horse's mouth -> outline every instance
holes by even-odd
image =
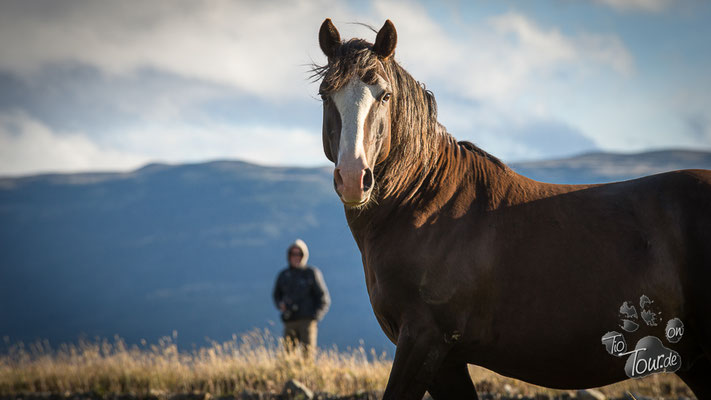
[[[370,198],[370,196],[367,197],[367,198],[360,202],[350,202],[342,201],[345,207],[349,209],[359,209],[363,207],[369,202]]]

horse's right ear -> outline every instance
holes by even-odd
[[[337,48],[340,46],[341,42],[340,36],[338,31],[332,22],[330,18],[326,18],[322,24],[320,28],[319,35],[319,41],[320,47],[326,56],[330,58],[335,56]]]

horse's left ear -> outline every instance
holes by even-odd
[[[388,18],[382,28],[378,31],[373,49],[374,52],[384,59],[390,58],[394,53],[397,42],[397,33],[393,24]]]

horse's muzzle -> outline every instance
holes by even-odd
[[[334,171],[334,187],[339,196],[344,204],[348,206],[360,206],[364,204],[369,200],[374,184],[374,180],[373,173],[371,168],[355,168],[345,169],[336,167]]]

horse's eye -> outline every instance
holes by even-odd
[[[320,98],[321,96],[322,101],[326,101],[328,100],[328,96],[327,95],[323,93],[319,93]]]
[[[390,100],[391,96],[391,94],[390,93],[386,93],[382,96],[381,101],[383,103],[385,103]]]

